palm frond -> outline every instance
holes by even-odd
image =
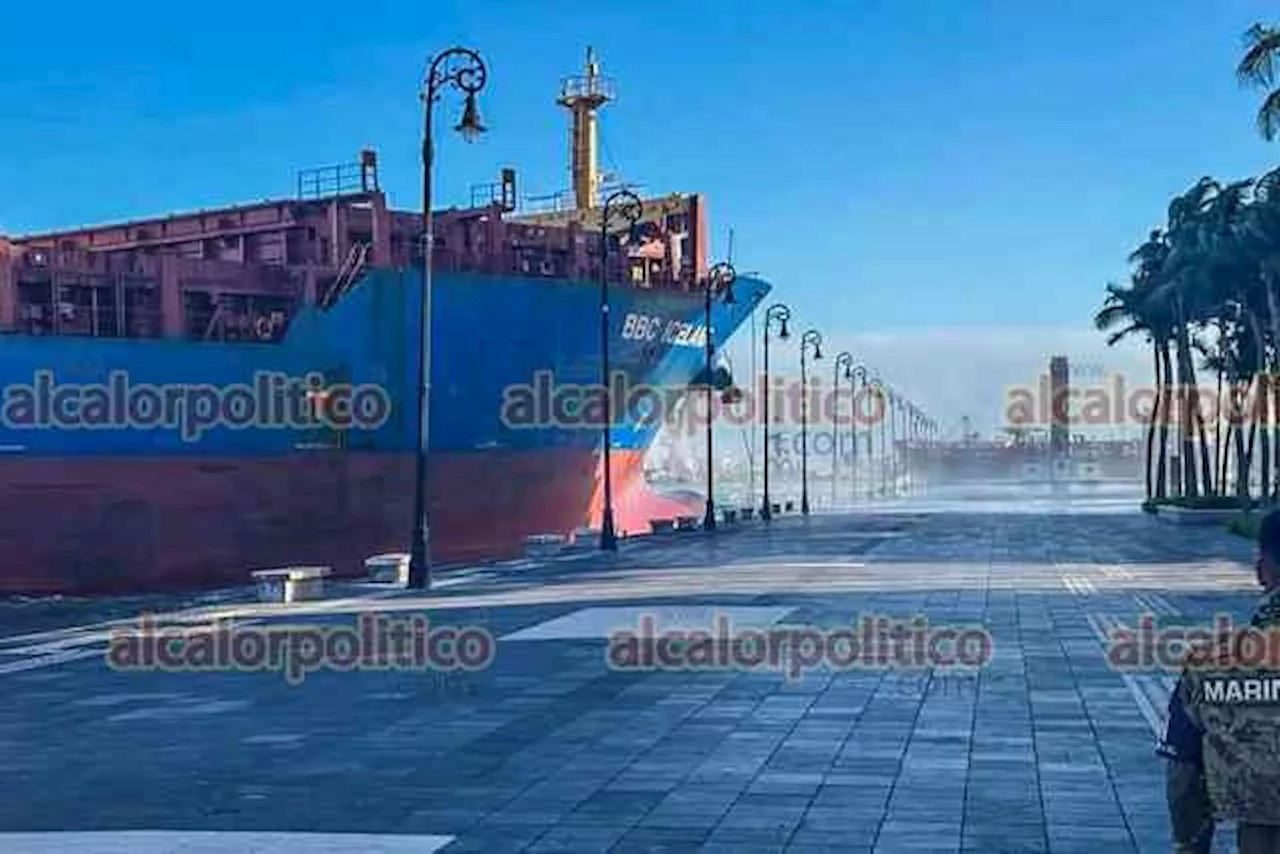
[[[1259,131],[1266,140],[1273,141],[1280,132],[1280,88],[1268,93],[1258,111],[1256,123]]]
[[[1094,317],[1095,328],[1099,331],[1105,331],[1112,328],[1130,316],[1130,310],[1126,306],[1119,304],[1111,304],[1103,307]]]
[[[1236,73],[1237,78],[1242,85],[1271,88],[1276,81],[1277,57],[1280,52],[1280,29],[1271,26],[1255,23],[1244,33],[1245,51],[1237,66]]]
[[[1137,322],[1133,322],[1125,327],[1107,336],[1107,345],[1112,347],[1129,336],[1129,335],[1147,331],[1145,326]]]

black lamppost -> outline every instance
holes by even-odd
[[[881,496],[886,495],[886,432],[885,423],[888,412],[888,399],[886,389],[878,374],[872,374],[871,385],[875,390],[877,401],[877,415],[879,423],[879,458],[875,465],[879,470],[879,492]]]
[[[777,303],[766,309],[763,338],[763,402],[762,407],[763,425],[763,504],[760,517],[768,522],[772,517],[772,508],[769,490],[769,402],[772,391],[769,378],[769,332],[772,324],[776,321],[780,325],[779,337],[785,341],[789,336],[787,325],[791,317],[791,309],[783,303]]]
[[[923,416],[921,410],[913,404],[911,408],[910,439],[908,447],[912,450],[909,459],[912,483],[917,494],[923,493],[924,479],[924,474],[920,459],[922,448],[921,429],[923,421]]]
[[[916,467],[915,452],[914,448],[916,439],[917,409],[913,402],[907,401],[904,425],[906,437],[904,445],[904,468],[907,479],[908,494],[913,494],[919,491],[915,475]]]
[[[886,388],[889,410],[890,441],[886,448],[888,455],[889,478],[891,493],[895,498],[898,493],[897,427],[899,397],[891,387]]]
[[[706,435],[706,500],[703,526],[705,531],[717,528],[713,495],[714,480],[713,421],[712,415],[713,399],[713,384],[712,379],[714,346],[712,331],[712,296],[722,293],[725,304],[732,304],[734,299],[732,287],[737,274],[729,262],[721,262],[711,268],[704,286],[705,302],[705,327]]]
[[[868,372],[866,367],[860,364],[853,367],[848,373],[851,384],[853,417],[851,427],[851,435],[853,448],[851,472],[851,491],[853,502],[857,504],[857,425],[864,403],[858,392],[858,388],[866,389]],[[868,428],[867,433],[868,450],[867,459],[870,466],[871,454],[870,444],[871,434]]]
[[[940,430],[938,422],[930,416],[927,426],[927,439],[929,447],[928,457],[930,469],[930,484],[936,474],[940,473],[940,450],[939,446]]]
[[[456,46],[435,56],[429,66],[421,95],[424,105],[424,118],[422,148],[423,226],[421,311],[418,334],[418,423],[415,459],[414,522],[407,587],[427,590],[431,584],[431,568],[428,542],[429,536],[427,469],[430,419],[432,262],[434,245],[432,209],[433,123],[433,106],[443,88],[452,86],[465,93],[464,111],[456,128],[466,141],[472,141],[483,131],[475,96],[485,85],[487,78],[486,66],[476,51]]]
[[[625,188],[614,192],[606,199],[601,213],[600,254],[600,327],[602,354],[602,385],[605,404],[603,431],[603,506],[600,545],[601,550],[617,551],[617,541],[613,516],[611,469],[611,423],[613,418],[609,355],[610,350],[608,289],[607,278],[609,238],[608,230],[611,214],[618,213],[628,222],[628,229],[634,229],[643,215],[643,204],[640,198]]]
[[[818,360],[822,359],[821,349],[822,337],[816,330],[810,329],[803,334],[800,344],[801,394],[802,460],[802,490],[801,511],[806,517],[810,512],[807,484],[807,407],[808,400],[807,387],[806,356],[807,352],[811,348],[813,352],[813,359]]]
[[[843,351],[835,357],[833,364],[833,407],[838,403],[840,378],[850,378],[853,355],[847,351]],[[837,486],[839,463],[839,448],[838,419],[833,411],[832,426],[832,457],[831,480],[831,507],[835,509],[837,498]],[[852,411],[852,397],[851,399],[851,413]]]

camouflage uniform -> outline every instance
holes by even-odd
[[[1216,651],[1218,658],[1208,657],[1202,665],[1190,667],[1183,673],[1171,702],[1169,731],[1165,740],[1165,755],[1169,756],[1168,794],[1177,852],[1208,852],[1215,820],[1237,820],[1240,852],[1280,852],[1280,702],[1246,704],[1205,701],[1204,686],[1207,680],[1230,675],[1276,676],[1280,673],[1260,671],[1252,674],[1231,667],[1232,638],[1220,639]],[[1280,590],[1273,590],[1263,600],[1251,621],[1255,628],[1280,629]]]

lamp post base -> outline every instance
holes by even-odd
[[[762,506],[761,513],[761,519],[765,521],[771,521],[773,515],[770,500],[766,497]]]
[[[810,514],[810,507],[807,496],[802,498],[801,509],[802,515],[806,516]]]
[[[407,581],[407,587],[411,589],[428,590],[431,586],[431,568],[427,545],[427,532],[423,528],[414,532],[410,555],[410,562]]]
[[[716,521],[714,504],[712,500],[708,498],[705,507],[703,526],[703,530],[716,530],[717,525]]]
[[[617,538],[615,530],[612,509],[606,508],[603,515],[601,531],[600,545],[601,550],[606,551],[616,552],[618,548]]]

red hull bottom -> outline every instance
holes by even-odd
[[[347,452],[271,458],[6,459],[0,462],[0,542],[5,558],[0,574],[0,591],[38,593],[127,593],[248,583],[251,569],[296,564],[330,565],[344,577],[361,574],[364,559],[376,553],[406,551],[413,520],[412,455]],[[545,450],[431,455],[432,552],[434,561],[451,562],[518,555],[530,533],[566,533],[598,517],[597,457],[587,450]],[[616,452],[612,454],[618,530],[637,533],[648,529],[648,518],[694,511],[648,494],[639,475],[642,452]]]

